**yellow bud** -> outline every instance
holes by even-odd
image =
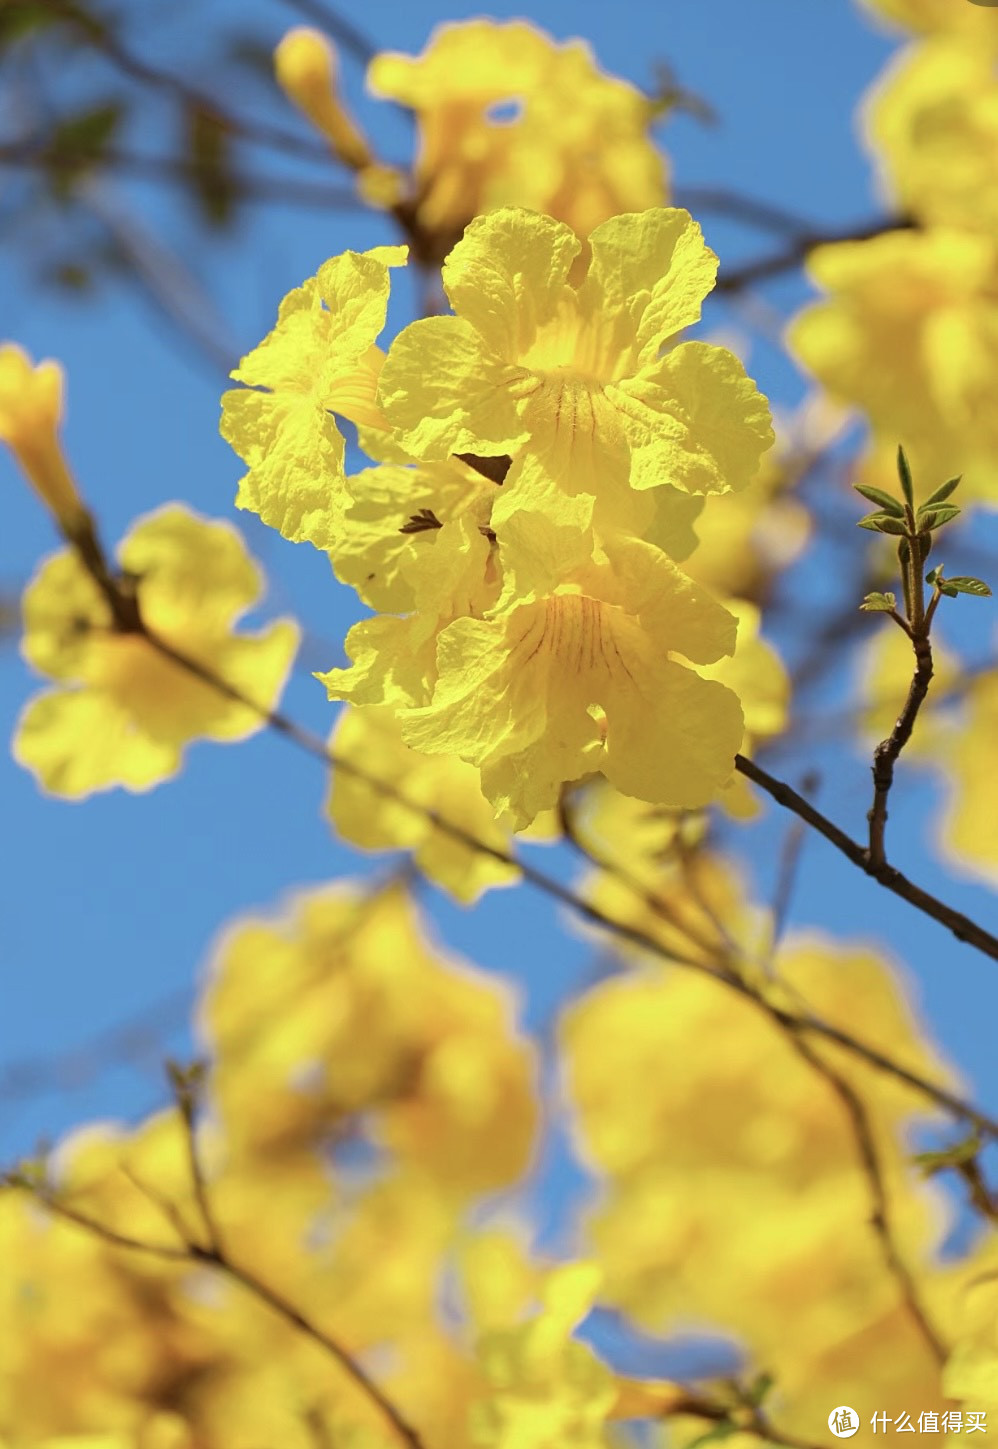
[[[57,361],[45,360],[33,367],[29,356],[16,344],[3,342],[0,346],[0,440],[8,445],[32,486],[60,523],[67,524],[80,518],[85,512],[64,456],[58,435],[62,414],[63,372]]]
[[[343,105],[337,93],[337,61],[334,47],[322,33],[309,27],[296,27],[289,31],[275,48],[275,77],[285,93],[323,135],[338,158],[354,169],[361,170],[372,164],[372,155],[367,141]]]

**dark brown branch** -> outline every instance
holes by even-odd
[[[790,1038],[797,1053],[826,1081],[840,1101],[848,1117],[872,1200],[870,1225],[877,1239],[887,1267],[897,1284],[909,1314],[935,1360],[942,1366],[950,1352],[939,1338],[923,1307],[912,1275],[899,1252],[890,1218],[885,1180],[869,1116],[859,1095],[847,1079],[827,1062],[797,1033]]]
[[[772,923],[770,949],[771,956],[775,953],[786,928],[801,858],[805,837],[805,822],[798,819],[789,825],[781,848],[776,882],[771,909]],[[818,775],[809,772],[802,782],[802,791],[809,795],[817,789]]]
[[[136,55],[112,29],[110,25],[98,20],[69,0],[46,0],[49,9],[64,23],[70,26],[94,49],[128,79],[171,95],[185,107],[210,114],[233,136],[249,143],[261,145],[328,165],[329,153],[325,144],[273,125],[249,120],[229,110],[211,95],[200,91],[179,76],[164,70]]]
[[[822,1449],[817,1443],[781,1431],[771,1423],[758,1405],[742,1404],[726,1405],[691,1391],[671,1402],[659,1416],[663,1421],[676,1417],[694,1417],[721,1425],[731,1426],[731,1431],[750,1434],[767,1443],[791,1449]]]
[[[812,234],[815,230],[806,219],[779,206],[723,188],[695,186],[677,187],[674,194],[675,204],[686,208],[695,214],[700,212],[721,215],[759,229],[796,238],[804,234]]]
[[[927,633],[919,633],[912,639],[916,665],[906,701],[889,737],[878,744],[874,752],[872,770],[874,786],[874,801],[868,814],[869,828],[869,856],[871,866],[878,868],[886,865],[885,836],[888,813],[888,797],[893,783],[895,763],[911,736],[918,713],[926,697],[933,674],[931,644]]]
[[[272,175],[256,175],[239,170],[229,178],[233,200],[237,202],[283,203],[329,211],[354,211],[364,209],[365,205],[351,186],[329,184]],[[109,171],[142,179],[187,187],[201,174],[201,164],[184,156],[146,155],[110,147],[86,165],[89,171]],[[63,154],[42,135],[27,140],[0,142],[0,165],[24,169],[79,170],[79,160],[70,154]]]
[[[882,217],[844,229],[819,232],[803,232],[782,250],[743,265],[721,270],[716,283],[716,293],[729,295],[743,290],[759,282],[795,269],[804,262],[811,251],[822,245],[843,242],[869,240],[886,232],[913,228],[915,224],[911,218],[901,215],[892,217]]]
[[[286,1322],[321,1347],[365,1393],[378,1408],[403,1443],[411,1449],[424,1449],[422,1438],[364,1369],[340,1343],[248,1269],[235,1262],[218,1247],[205,1247],[190,1240],[177,1247],[144,1241],[118,1231],[76,1209],[49,1190],[15,1174],[7,1174],[5,1185],[29,1192],[54,1215],[72,1223],[113,1247],[146,1254],[167,1261],[200,1265],[214,1268],[244,1288]]]
[[[796,814],[832,844],[856,866],[886,889],[947,928],[959,940],[971,945],[994,960],[998,960],[998,939],[964,914],[947,905],[913,883],[897,869],[885,862],[877,864],[871,860],[868,850],[854,840],[788,785],[772,776],[753,761],[739,754],[735,758],[736,769],[760,787],[782,806]]]

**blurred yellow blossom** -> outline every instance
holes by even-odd
[[[568,1444],[581,1449],[604,1449],[608,1442],[603,1429],[618,1397],[612,1373],[588,1346],[572,1339],[570,1335],[592,1306],[601,1277],[594,1264],[579,1262],[556,1268],[548,1276],[541,1289],[541,1311],[521,1326],[492,1332],[483,1339],[477,1351],[489,1391],[471,1408],[470,1443],[479,1449],[561,1449]]]
[[[134,579],[141,620],[155,636],[244,694],[257,708],[240,704],[161,653],[144,634],[116,629],[108,602],[73,551],[61,552],[44,563],[24,594],[24,655],[30,665],[60,685],[32,699],[21,716],[13,746],[16,759],[32,771],[47,791],[73,799],[118,785],[143,792],[179,771],[185,746],[201,737],[223,741],[245,738],[264,726],[260,711],[273,707],[287,677],[298,642],[298,627],[290,620],[277,621],[253,635],[233,632],[239,617],[259,599],[264,579],[235,529],[226,522],[209,522],[175,503],[139,520],[119,546],[118,558],[125,575]]]
[[[481,792],[477,770],[453,756],[422,756],[405,744],[393,710],[381,708],[356,709],[345,708],[329,741],[338,758],[358,765],[423,810],[405,807],[341,769],[334,769],[326,811],[342,838],[368,849],[411,848],[417,868],[463,901],[470,902],[490,886],[515,882],[518,871],[480,851],[472,850],[438,829],[426,812],[432,812],[500,851],[508,848],[510,836],[495,823],[493,811]]]
[[[45,360],[33,366],[27,354],[16,344],[3,342],[0,346],[0,441],[7,444],[36,492],[60,523],[68,525],[82,514],[83,508],[59,440],[63,409],[63,372],[57,361]]]
[[[867,132],[888,185],[903,210],[917,216],[924,224],[961,227],[993,237],[998,227],[998,84],[994,55],[969,36],[962,41],[944,38],[932,39],[902,54],[867,102]]]
[[[941,1402],[937,1364],[899,1290],[870,1222],[871,1180],[847,1098],[773,1023],[722,984],[683,970],[657,968],[603,984],[565,1012],[562,1039],[569,1096],[578,1114],[583,1151],[609,1180],[591,1229],[593,1249],[606,1274],[602,1296],[654,1331],[692,1327],[736,1335],[775,1376],[789,1411],[780,1426],[813,1437],[828,1412],[828,1394],[836,1383],[842,1399],[872,1413],[878,1394],[892,1402],[906,1391],[929,1409]],[[911,1070],[942,1082],[948,1074],[920,1033],[885,962],[871,952],[805,937],[782,945],[774,965],[774,1000],[849,1028]],[[931,1255],[943,1232],[939,1199],[914,1179],[899,1132],[907,1117],[926,1111],[923,1097],[816,1036],[809,1049],[857,1094],[867,1117],[881,1173],[894,1243],[936,1313],[948,1290],[934,1283]]]
[[[600,72],[586,43],[577,39],[560,45],[530,22],[477,19],[438,27],[420,57],[388,52],[375,56],[368,69],[368,88],[376,95],[396,101],[416,112],[420,148],[414,170],[414,191],[410,201],[431,260],[440,261],[475,215],[513,204],[558,217],[582,237],[614,214],[661,205],[666,193],[666,166],[650,135],[655,104],[628,83]]]
[[[316,1145],[366,1115],[372,1137],[452,1192],[480,1191],[515,1180],[530,1162],[536,1118],[533,1057],[527,1042],[515,1033],[510,997],[499,986],[433,949],[404,890],[396,886],[370,894],[342,886],[301,896],[285,920],[247,922],[229,934],[216,961],[203,1006],[204,1029],[216,1057],[211,1088],[229,1138],[269,1152],[305,1143]]]
[[[836,398],[862,408],[871,421],[875,441],[894,448],[902,438],[915,476],[928,491],[950,477],[963,473],[961,501],[998,505],[998,415],[991,405],[998,359],[998,247],[991,236],[940,228],[922,232],[892,232],[866,241],[826,245],[811,253],[808,266],[814,279],[830,296],[798,314],[789,331],[789,346]]]
[[[994,808],[995,741],[998,736],[998,671],[992,670],[973,680],[963,699],[960,722],[947,740],[944,759],[947,773],[948,799],[942,820],[940,835],[943,851],[950,860],[974,874],[993,882],[998,878],[998,813]]]

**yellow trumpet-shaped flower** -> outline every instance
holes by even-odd
[[[164,655],[143,634],[116,631],[108,604],[75,554],[67,551],[46,560],[24,595],[24,654],[29,663],[60,685],[31,700],[21,718],[14,743],[15,758],[33,772],[47,792],[75,799],[118,785],[141,792],[178,772],[185,745],[200,737],[224,740],[243,739],[263,726],[259,710],[235,702]],[[135,578],[140,615],[150,630],[167,644],[211,670],[262,708],[274,706],[297,646],[298,630],[292,620],[279,620],[254,636],[233,633],[235,621],[260,595],[262,578],[237,532],[227,523],[206,521],[177,504],[139,520],[119,547],[121,568]]]
[[[335,500],[344,480],[344,440],[333,414],[375,429],[386,426],[375,400],[377,379],[384,356],[374,342],[384,325],[389,291],[389,268],[405,263],[406,247],[380,247],[364,253],[347,252],[326,262],[315,276],[283,298],[274,330],[243,359],[231,377],[249,386],[225,392],[223,399],[222,435],[250,467],[237,492],[236,506],[251,510],[292,541],[307,540],[324,549],[335,542]]]
[[[670,650],[704,664],[733,649],[736,620],[650,545],[633,539],[620,545],[616,564],[583,569],[548,595],[515,604],[490,618],[459,617],[438,633],[435,682],[428,704],[401,710],[404,738],[419,751],[456,755],[480,768],[483,794],[519,830],[556,803],[563,784],[600,772],[626,794],[679,808],[698,807],[714,797],[730,777],[744,727],[738,698],[721,684],[705,680],[670,656]]]
[[[937,37],[904,52],[899,65],[892,68],[875,92],[867,110],[867,128],[885,177],[904,209],[928,224],[959,227],[993,236],[998,232],[998,86],[993,53],[972,40]]]
[[[57,361],[45,360],[33,367],[27,354],[15,343],[0,344],[0,440],[8,445],[35,491],[61,524],[69,524],[83,513],[83,507],[63,453],[58,434],[63,412],[63,372]]]
[[[415,111],[419,129],[419,150],[415,171],[415,207],[420,226],[442,257],[474,216],[500,206],[521,205],[557,216],[582,236],[615,214],[661,204],[666,198],[665,164],[649,133],[655,110],[653,102],[628,83],[600,72],[586,43],[575,39],[561,45],[529,22],[476,19],[437,28],[421,56],[383,53],[375,57],[368,70],[368,88]]]
[[[901,438],[916,476],[932,481],[963,474],[963,501],[998,502],[995,479],[998,462],[998,417],[993,406],[998,355],[998,250],[992,237],[942,227],[920,232],[891,232],[866,241],[834,244],[813,251],[808,269],[830,296],[805,309],[791,324],[788,341],[797,355],[838,400],[858,406],[869,416],[875,440],[894,449]]]
[[[768,407],[735,357],[723,348],[696,342],[671,345],[680,331],[699,319],[702,300],[713,285],[717,258],[705,247],[699,227],[684,210],[662,209],[615,217],[591,232],[588,271],[576,286],[568,278],[581,243],[565,224],[523,210],[505,209],[474,220],[443,266],[444,287],[456,315],[423,319],[408,326],[393,343],[381,375],[379,400],[400,444],[415,457],[430,459],[457,453],[526,455],[563,494],[600,498],[609,507],[621,492],[669,486],[691,494],[723,492],[747,485],[772,438]],[[508,507],[514,509],[515,477],[510,477]]]

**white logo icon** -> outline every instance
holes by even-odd
[[[849,1438],[856,1434],[860,1426],[859,1414],[849,1406],[838,1406],[829,1413],[828,1420],[828,1428],[835,1437],[842,1438]]]

